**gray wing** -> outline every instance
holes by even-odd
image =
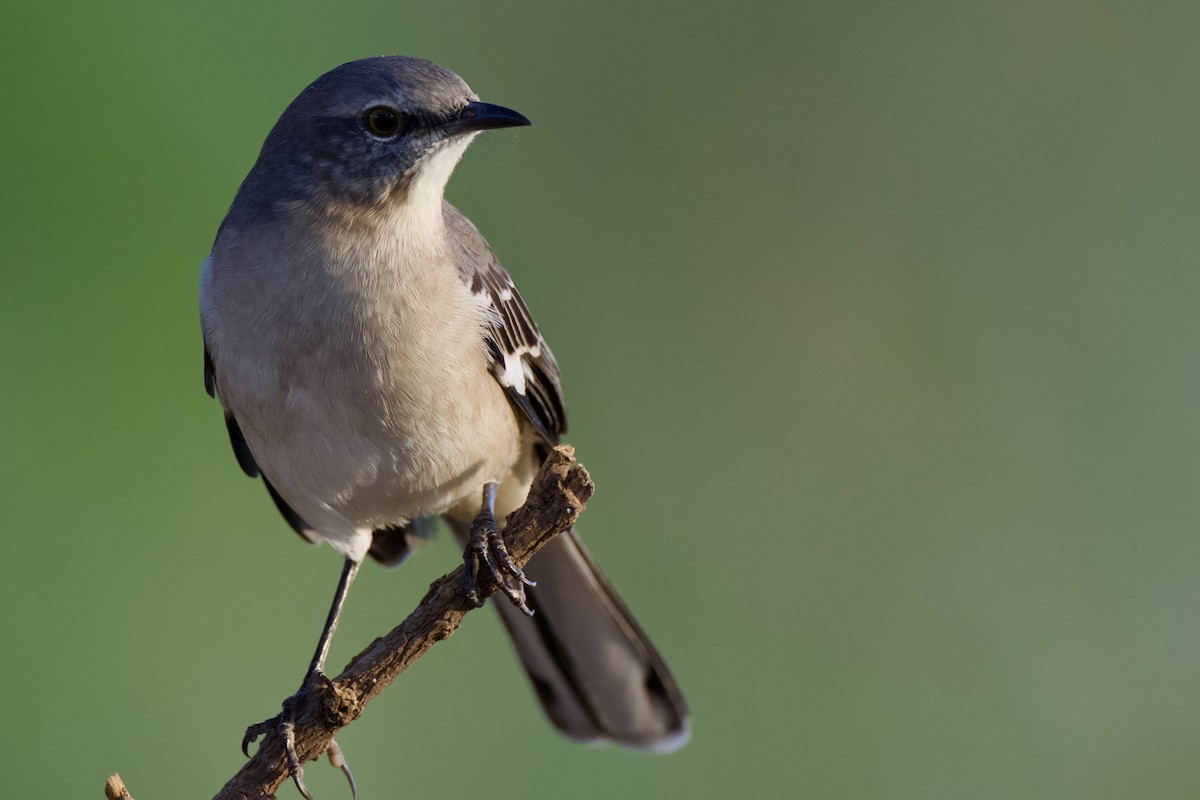
[[[446,224],[457,250],[456,259],[463,279],[491,311],[486,340],[492,373],[505,391],[513,405],[521,411],[546,444],[555,444],[567,431],[567,421],[558,366],[517,288],[475,226],[447,202],[444,206]]]

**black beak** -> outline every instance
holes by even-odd
[[[532,123],[525,116],[511,109],[498,105],[476,101],[468,104],[456,115],[438,127],[441,131],[450,135],[454,135],[491,129],[530,125]]]

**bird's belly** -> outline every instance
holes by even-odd
[[[516,421],[499,386],[484,372],[487,382],[471,388],[458,387],[434,397],[427,392],[381,391],[373,397],[339,397],[326,394],[317,401],[303,388],[293,387],[285,400],[289,432],[284,438],[273,435],[272,462],[262,466],[268,475],[279,473],[280,492],[308,495],[332,507],[356,526],[379,527],[417,517],[440,514],[481,489],[485,481],[498,479],[517,459],[519,436]],[[479,426],[480,419],[492,420],[488,426]]]
[[[518,422],[503,392],[474,349],[450,350],[451,359],[440,356],[437,365],[412,358],[379,358],[389,350],[375,346],[370,358],[347,357],[310,369],[263,369],[263,365],[252,366],[226,386],[247,387],[247,376],[256,375],[256,391],[228,393],[224,399],[233,412],[264,475],[296,511],[323,534],[321,520],[330,510],[356,530],[404,523],[413,517],[438,515],[481,491],[484,482],[501,478],[518,458],[520,437]],[[272,375],[269,389],[263,375]]]

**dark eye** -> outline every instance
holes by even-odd
[[[393,109],[385,107],[375,107],[365,112],[365,125],[371,133],[377,136],[385,138],[394,136],[401,130],[401,118],[399,113]]]

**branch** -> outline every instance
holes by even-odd
[[[105,788],[105,793],[107,800],[133,800],[119,775],[115,773],[107,780]]]
[[[465,566],[461,566],[434,582],[417,608],[400,625],[355,656],[341,674],[313,688],[296,709],[295,750],[302,763],[315,759],[328,750],[336,733],[361,715],[367,704],[436,642],[451,636],[465,614],[475,608],[465,595]],[[573,447],[561,444],[550,453],[531,487],[526,503],[510,516],[503,535],[512,558],[522,567],[539,548],[573,526],[595,489],[585,469],[575,461]],[[216,796],[216,800],[269,799],[288,777],[283,741],[276,732],[269,733],[254,754]],[[495,583],[480,586],[480,597],[491,596],[500,586]]]

